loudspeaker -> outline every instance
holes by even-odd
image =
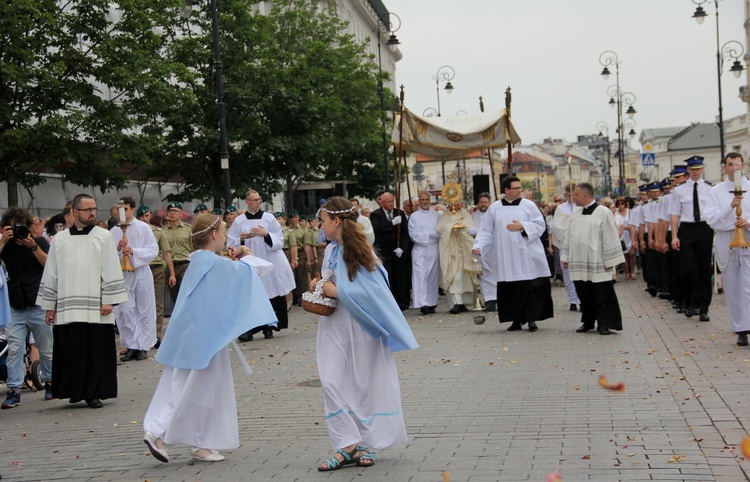
[[[483,175],[473,175],[473,195],[474,205],[478,204],[479,194],[485,192],[490,192],[490,176],[482,174]]]

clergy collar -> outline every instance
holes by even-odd
[[[508,201],[508,200],[504,198],[500,201],[502,201],[502,205],[507,206],[518,206],[523,198],[520,197],[512,201]]]
[[[592,204],[595,204],[596,202],[595,198],[591,203],[590,203],[585,206],[584,205],[584,209],[590,208]]]
[[[588,205],[583,208],[582,213],[584,215],[589,215],[593,213],[593,212],[599,205],[594,201]]]
[[[74,225],[69,228],[69,230],[71,235],[87,235],[92,231],[95,226],[96,225],[87,225],[82,228],[80,230]]]
[[[248,210],[245,214],[246,218],[249,220],[261,219],[263,215],[263,210],[259,210],[255,213],[250,213]]]

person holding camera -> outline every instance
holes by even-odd
[[[52,350],[53,346],[52,330],[45,322],[45,311],[36,304],[37,296],[49,249],[49,243],[41,236],[33,236],[30,230],[33,224],[32,216],[25,208],[11,207],[2,215],[2,236],[0,240],[0,258],[5,263],[9,276],[8,287],[11,310],[11,316],[6,328],[9,346],[7,362],[8,374],[7,385],[9,389],[6,399],[0,406],[4,410],[21,404],[20,392],[24,379],[24,357],[26,342],[29,330],[33,335],[39,351],[42,365],[42,377],[45,382],[45,400],[52,400],[51,385]]]

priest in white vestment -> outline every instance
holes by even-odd
[[[726,180],[713,187],[704,208],[704,218],[716,234],[715,249],[717,262],[723,276],[723,285],[729,316],[733,331],[738,335],[737,346],[748,346],[748,334],[750,334],[750,249],[734,248],[730,250],[729,245],[733,239],[736,227],[744,232],[745,240],[750,242],[750,223],[747,219],[750,215],[750,196],[744,195],[738,198],[731,191],[735,191],[735,185],[739,185],[743,191],[750,192],[750,182],[742,174],[745,166],[742,156],[733,152],[728,154],[725,159],[725,171],[728,176]],[[736,207],[741,205],[742,218],[737,220]]]
[[[489,312],[497,310],[496,299],[497,301],[497,286],[495,280],[496,276],[494,272],[496,264],[493,257],[493,251],[484,253],[480,258],[480,265],[482,269],[482,273],[480,277],[480,289],[484,303],[485,311]],[[492,202],[490,194],[486,192],[479,194],[476,210],[472,214],[472,218],[476,226],[475,231],[470,230],[468,233],[475,237],[481,227],[487,212]]]
[[[249,190],[246,195],[246,203],[249,209],[242,215],[238,216],[232,224],[227,237],[227,247],[237,248],[242,244],[250,248],[254,256],[272,263],[275,267],[268,275],[260,278],[278,320],[278,324],[254,329],[240,337],[240,341],[250,341],[255,333],[263,331],[265,339],[273,338],[273,332],[288,328],[288,314],[286,297],[296,286],[295,278],[289,263],[283,251],[284,238],[281,226],[273,214],[260,210],[260,194],[254,190]]]
[[[409,218],[409,234],[414,244],[412,250],[412,307],[419,307],[422,314],[434,313],[438,303],[439,289],[439,249],[440,235],[437,230],[440,213],[430,208],[430,194],[424,191],[419,194],[419,208]]]
[[[440,238],[439,242],[441,275],[441,286],[444,290],[452,307],[448,312],[455,314],[468,311],[466,304],[473,305],[475,287],[478,288],[479,278],[481,267],[478,260],[472,255],[471,251],[474,240],[469,233],[469,229],[474,231],[475,227],[472,217],[466,209],[460,207],[460,203],[454,203],[440,215],[437,227]]]
[[[523,324],[528,323],[529,332],[538,330],[535,322],[553,317],[553,305],[550,284],[550,272],[541,238],[546,230],[546,224],[543,214],[533,201],[521,198],[521,182],[516,176],[508,176],[503,181],[502,187],[505,195],[504,199],[494,202],[488,210],[482,225],[477,234],[472,253],[482,256],[492,251],[496,270],[498,318],[501,323],[513,322],[507,331],[521,330]]]
[[[561,250],[569,228],[570,221],[570,217],[575,207],[573,203],[572,196],[576,184],[570,183],[564,192],[565,202],[557,206],[555,212],[552,225],[553,245]],[[567,296],[571,311],[576,311],[580,301],[575,289],[574,282],[570,279],[569,272],[566,268],[562,267],[564,284],[567,292]]]
[[[46,310],[45,319],[48,325],[53,325],[53,339],[52,395],[56,398],[67,399],[72,403],[85,400],[90,408],[102,408],[101,400],[117,397],[117,364],[115,340],[113,306],[127,301],[128,297],[114,240],[108,231],[96,226],[96,201],[88,194],[79,194],[73,199],[72,212],[75,218],[74,225],[56,234],[51,244],[36,303]]]
[[[121,361],[142,360],[148,358],[148,351],[156,344],[156,308],[153,278],[149,264],[158,255],[158,246],[151,227],[145,223],[135,218],[135,200],[131,197],[125,197],[120,204],[124,206],[124,212],[127,226],[125,234],[128,242],[124,242],[122,229],[118,224],[110,231],[119,253],[120,259],[127,255],[135,271],[123,273],[125,284],[128,291],[128,301],[117,305],[114,310],[121,346],[128,349],[120,359]]]
[[[593,330],[597,321],[600,335],[610,335],[612,330],[622,330],[622,319],[618,301],[613,284],[613,270],[624,261],[618,230],[615,225],[612,211],[608,207],[596,204],[593,187],[590,183],[579,183],[574,192],[574,201],[578,207],[573,212],[568,233],[561,250],[561,262],[569,271],[581,301],[582,326],[575,331],[580,333]]]

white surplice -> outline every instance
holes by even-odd
[[[567,235],[570,223],[570,218],[575,207],[571,202],[567,201],[556,207],[552,225],[553,238],[552,241],[554,246],[561,250]],[[566,289],[569,304],[580,304],[580,300],[577,295],[573,281],[570,277],[569,270],[562,267],[563,275],[563,279]]]
[[[238,247],[243,244],[252,250],[253,255],[272,263],[275,267],[267,276],[263,276],[261,280],[269,299],[281,296],[285,296],[295,288],[296,284],[290,265],[283,251],[284,239],[281,226],[272,214],[263,211],[261,219],[249,219],[244,215],[240,215],[234,220],[227,236],[227,247]],[[251,229],[259,226],[264,227],[270,235],[271,245],[267,244],[264,237],[258,236],[247,238],[241,243],[240,233],[250,233]]]
[[[597,206],[590,215],[582,215],[583,208],[579,207],[574,210],[571,219],[570,228],[561,250],[561,262],[568,262],[571,279],[576,281],[611,282],[613,271],[607,270],[625,262],[618,233],[611,210],[603,206]]]
[[[128,240],[128,246],[134,250],[129,257],[135,271],[131,272],[124,271],[123,275],[128,294],[128,301],[114,307],[115,319],[119,333],[121,346],[134,350],[149,350],[156,342],[156,308],[153,278],[149,264],[158,255],[158,247],[153,231],[149,225],[134,218],[128,225],[125,234]],[[110,230],[115,246],[123,239],[123,232],[119,225]],[[122,261],[123,256],[121,250],[118,254]]]
[[[412,306],[416,308],[437,306],[438,302],[439,290],[439,246],[440,236],[437,231],[438,221],[440,214],[432,209],[420,209],[411,215],[408,222],[409,235],[414,243],[412,250],[412,293],[413,299]]]
[[[504,206],[501,201],[494,202],[488,210],[483,223],[477,234],[474,246],[482,254],[493,251],[495,262],[494,271],[495,275],[494,282],[509,282],[536,279],[542,277],[551,277],[544,249],[541,242],[540,237],[546,229],[546,224],[543,215],[534,202],[522,198],[520,204],[516,206]],[[521,221],[526,237],[520,231],[512,232],[505,228],[514,221]]]
[[[485,303],[489,301],[496,301],[497,297],[497,286],[494,280],[496,276],[493,271],[496,265],[494,261],[494,250],[483,254],[479,257],[482,270],[480,278],[480,287]],[[483,212],[477,209],[471,214],[474,221],[477,231],[481,228],[482,224],[488,211]],[[475,237],[477,233],[473,233]]]
[[[736,209],[730,206],[735,195],[729,192],[734,189],[734,181],[726,180],[713,187],[708,196],[707,202],[703,205],[702,217],[716,233],[715,248],[717,262],[722,272],[723,285],[730,321],[735,332],[750,331],[750,249],[729,249],[729,244],[734,237],[736,216]],[[748,219],[750,213],[750,196],[744,195],[741,205],[744,219]],[[750,192],[750,181],[743,177],[742,189]],[[750,241],[750,229],[744,229],[745,240]]]

